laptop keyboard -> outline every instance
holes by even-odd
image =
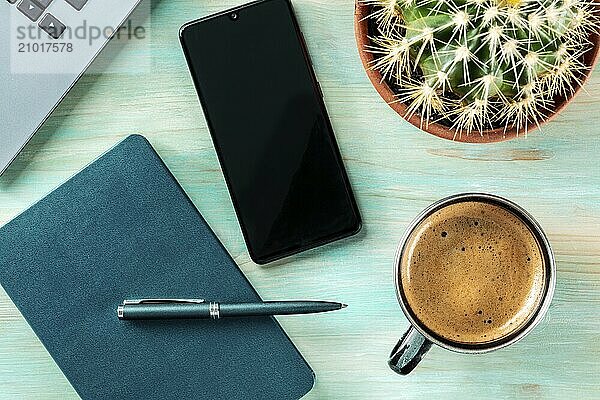
[[[6,0],[11,4],[17,4],[17,9],[29,19],[33,22],[39,21],[37,25],[51,37],[55,39],[59,39],[67,28],[61,21],[51,14],[47,13],[40,19],[46,10],[53,1],[65,1],[77,11],[81,11],[88,1],[89,0]]]

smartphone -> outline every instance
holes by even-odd
[[[251,258],[258,264],[265,264],[357,233],[361,227],[361,217],[342,160],[314,71],[291,4],[288,0],[261,0],[188,23],[179,30],[181,42]]]

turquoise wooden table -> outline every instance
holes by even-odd
[[[250,261],[176,35],[181,23],[240,3],[228,0],[152,1],[148,43],[130,43],[110,51],[94,65],[121,66],[134,59],[147,64],[133,72],[95,72],[87,73],[0,181],[0,224],[4,224],[128,134],[141,133],[150,140],[264,299],[301,298],[332,299],[349,303],[349,309],[334,314],[279,318],[282,324],[317,373],[317,384],[307,399],[585,399],[600,398],[600,150],[600,70],[596,72],[584,93],[555,121],[525,138],[495,145],[467,145],[445,141],[421,132],[398,117],[378,96],[363,71],[353,36],[353,2],[349,0],[294,0],[295,5],[322,87],[339,143],[364,219],[364,229],[359,236],[263,268]],[[544,321],[533,333],[511,348],[480,356],[461,355],[434,348],[414,373],[407,377],[396,376],[386,365],[387,355],[408,324],[396,301],[392,273],[395,248],[410,220],[427,205],[443,196],[466,191],[484,191],[506,196],[530,210],[544,226],[555,249],[558,263],[558,281],[554,301]],[[4,292],[0,291],[0,399],[77,399],[77,395]]]

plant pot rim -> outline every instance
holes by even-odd
[[[421,117],[416,113],[407,118],[407,105],[399,101],[396,95],[382,76],[380,72],[372,68],[372,62],[375,57],[373,53],[365,51],[365,47],[371,43],[369,36],[369,15],[372,5],[364,3],[360,0],[355,0],[355,34],[359,53],[365,70],[372,84],[380,95],[392,109],[413,125],[422,130],[438,137],[455,141],[469,143],[487,143],[500,142],[525,136],[539,127],[534,124],[528,127],[527,132],[523,129],[519,131],[514,127],[510,129],[500,128],[486,130],[479,132],[464,133],[460,134],[451,128],[436,122],[421,121]],[[569,97],[560,99],[556,103],[551,114],[538,122],[540,126],[554,119],[573,99],[579,92],[588,79],[598,62],[600,51],[600,33],[593,33],[590,38],[593,48],[585,54],[585,62],[589,67],[582,78],[582,82]]]

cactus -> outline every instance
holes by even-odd
[[[589,39],[599,23],[594,0],[360,0],[372,7],[370,18],[373,24],[370,51],[375,54],[372,67],[380,71],[384,79],[390,82],[399,100],[407,105],[407,118],[417,113],[421,118],[421,125],[428,125],[432,121],[441,122],[453,129],[457,135],[497,128],[512,129],[525,133],[533,123],[537,125],[550,114],[555,98],[569,98],[581,84],[588,67],[583,62],[583,55],[593,47]]]

